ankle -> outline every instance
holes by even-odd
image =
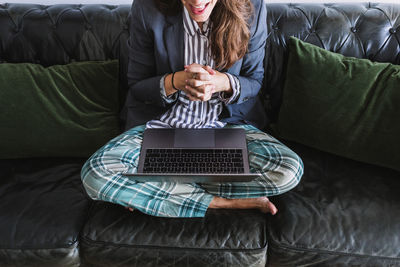
[[[214,197],[210,204],[209,203],[209,208],[215,208],[213,209],[224,208],[231,208],[232,205],[231,204],[232,200],[219,197]]]

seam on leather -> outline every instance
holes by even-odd
[[[100,247],[106,245],[106,246],[110,246],[118,248],[134,248],[151,249],[174,250],[185,250],[206,251],[210,251],[214,252],[218,251],[223,252],[255,252],[253,253],[261,252],[267,250],[267,244],[264,244],[264,247],[260,248],[252,249],[227,249],[209,248],[211,249],[205,248],[199,248],[171,247],[156,246],[144,245],[138,245],[118,244],[101,241],[95,241],[85,237],[82,237],[81,240],[83,244],[85,243],[90,246],[95,246]],[[85,249],[81,246],[80,250],[84,250]]]
[[[87,194],[85,194],[86,199],[88,199],[88,207],[86,208],[85,217],[85,218],[82,224],[81,228],[78,233],[77,240],[76,242],[78,243],[81,240],[86,226],[88,221],[89,221],[90,216],[93,210],[95,205],[95,201],[91,200]],[[81,249],[79,245],[79,243],[78,246],[77,246],[80,252]],[[83,187],[82,189],[84,190]]]
[[[9,248],[0,246],[0,250],[44,250],[69,249],[78,249],[79,247],[79,240],[75,240],[75,241],[69,244],[69,246],[62,245],[60,246],[55,245],[55,247],[34,247],[26,246],[15,248]]]
[[[334,255],[348,256],[360,258],[372,258],[377,259],[394,260],[398,261],[400,258],[398,257],[389,257],[370,255],[364,254],[360,254],[345,252],[328,250],[322,249],[308,248],[300,246],[296,246],[284,245],[280,244],[275,241],[270,239],[270,248],[273,249],[283,249],[295,251],[311,252],[316,253],[320,253]]]

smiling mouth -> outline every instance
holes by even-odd
[[[192,13],[196,15],[200,15],[205,11],[209,4],[209,1],[208,3],[204,5],[196,6],[190,5],[190,6]]]

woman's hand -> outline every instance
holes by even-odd
[[[175,74],[170,74],[166,76],[164,83],[165,91],[167,96],[171,95],[179,90],[184,91],[188,97],[192,101],[206,101],[211,98],[211,95],[209,96],[205,94],[205,90],[199,90],[192,88],[188,85],[188,81],[192,80],[198,76],[203,75],[209,75],[209,73],[204,69],[202,65],[196,64],[190,64],[194,68],[190,69],[197,72],[191,72],[186,70],[175,72]],[[204,85],[203,88],[210,92],[211,92],[212,88],[208,85]],[[200,76],[203,78],[205,76]]]
[[[184,71],[180,71],[175,73],[173,81],[172,80],[172,73],[166,77],[165,83],[166,93],[168,97],[170,95],[178,91],[173,88],[174,86],[176,89],[184,91],[188,97],[192,101],[207,101],[211,99],[213,93],[218,92],[222,92],[224,91],[228,94],[232,94],[232,91],[229,79],[226,74],[217,71],[208,66],[204,66],[196,63],[192,63],[192,64],[185,66]]]
[[[189,79],[186,80],[185,90],[190,94],[194,101],[198,100],[203,101],[207,101],[211,98],[213,93],[218,92],[223,92],[232,93],[229,79],[226,74],[217,71],[213,69],[209,66],[205,66],[198,64],[194,63],[185,67],[185,72],[189,74]]]

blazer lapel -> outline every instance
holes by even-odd
[[[167,22],[170,24],[166,26],[163,36],[167,54],[169,61],[170,67],[172,71],[178,71],[183,69],[184,63],[184,41],[183,36],[184,32],[183,23],[182,12],[175,16],[171,16],[167,17]]]

